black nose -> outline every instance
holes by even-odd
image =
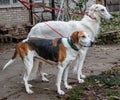
[[[110,20],[114,19],[113,18],[113,16],[111,16]]]
[[[110,18],[110,20],[114,19],[112,18],[114,17]]]

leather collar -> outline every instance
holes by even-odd
[[[67,41],[71,48],[76,51],[80,51],[79,50],[72,42],[70,38],[67,38]]]

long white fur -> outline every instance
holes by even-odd
[[[112,18],[112,17],[105,7],[103,5],[97,4],[92,5],[89,9],[88,14],[89,16],[85,15],[81,21],[70,21],[66,22],[62,21],[51,21],[45,22],[48,24],[53,28],[62,34],[63,34],[64,37],[68,37],[73,31],[82,29],[83,30],[87,32],[92,40],[93,40],[94,42],[95,38],[99,32],[101,20],[101,18],[108,19]],[[56,38],[60,37],[57,33],[52,30],[43,22],[41,23],[39,23],[34,26],[31,30],[28,35],[28,38],[23,41],[27,41],[29,37],[33,37],[48,38]],[[75,68],[74,69],[75,72],[77,72],[77,78],[79,82],[79,83],[84,82],[84,80],[80,78],[85,78],[85,75],[82,74],[82,68],[85,58],[88,48],[83,47],[80,51],[80,56],[78,56],[78,58],[76,62],[77,63]],[[104,9],[104,11],[100,10],[103,9]],[[89,17],[90,15],[92,17]]]

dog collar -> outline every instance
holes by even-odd
[[[74,45],[72,44],[74,43],[72,43],[70,38],[67,38],[67,41],[71,48],[75,50],[76,51],[80,50]]]
[[[91,19],[96,20],[96,18],[91,16],[87,14],[84,15],[86,15],[91,18]]]

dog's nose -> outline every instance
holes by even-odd
[[[114,19],[113,18],[113,16],[111,14],[110,20]]]

